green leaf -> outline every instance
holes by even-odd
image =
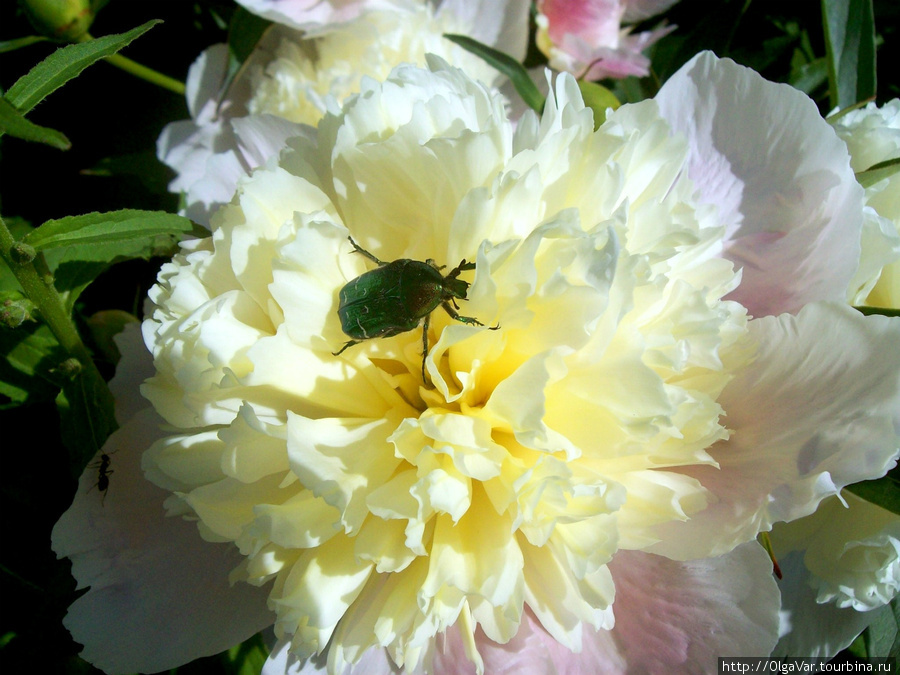
[[[465,35],[453,34],[444,34],[444,37],[483,59],[487,63],[509,78],[519,95],[528,106],[539,113],[543,110],[545,99],[522,64],[506,54],[481,43]]]
[[[61,150],[68,150],[71,146],[71,142],[61,132],[34,124],[28,120],[5,98],[0,98],[0,137],[6,132],[11,136],[27,141],[43,143]]]
[[[876,94],[875,41],[875,30],[872,0],[822,0],[822,10],[829,80],[829,94],[831,106],[842,108],[871,97]]]
[[[860,659],[864,659],[868,656],[866,648],[866,631],[864,631],[855,638],[851,644],[847,647],[847,651],[854,656]]]
[[[27,235],[23,240],[37,251],[70,246],[88,246],[93,248],[80,260],[110,260],[109,254],[120,248],[118,244],[125,244],[125,250],[132,251],[136,241],[142,248],[153,243],[158,235],[180,235],[201,233],[190,220],[181,216],[160,211],[129,210],[104,213],[93,213],[80,216],[72,216],[48,221]],[[112,244],[111,249],[101,247]]]
[[[30,45],[41,42],[48,41],[48,38],[44,36],[34,35],[5,41],[0,41],[0,53],[11,52]]]
[[[894,513],[900,515],[900,468],[895,468],[882,478],[849,485],[846,489],[863,499]]]
[[[826,82],[828,78],[826,59],[820,58],[805,64],[799,65],[792,69],[789,79],[789,83],[797,89],[809,95],[816,90]]]
[[[239,5],[235,10],[230,22],[228,34],[228,43],[230,52],[240,64],[247,59],[272,22],[250,12]]]
[[[900,596],[895,596],[891,601],[890,605],[895,624],[898,628],[898,631],[895,635],[893,643],[890,648],[888,656],[896,659],[900,659]]]
[[[889,656],[892,648],[898,638],[898,623],[890,606],[884,606],[869,612],[867,617],[871,621],[864,632],[866,651],[867,658],[883,658]]]
[[[56,401],[60,418],[61,436],[63,443],[69,451],[70,465],[72,474],[77,477],[101,448],[109,436],[117,427],[114,414],[114,401],[109,389],[96,370],[83,369],[68,373]],[[74,358],[62,363],[76,362]]]
[[[73,44],[57,50],[38,64],[12,86],[6,94],[6,99],[22,113],[26,113],[51,93],[79,74],[87,67],[106,57],[114,54],[158,23],[160,20],[153,20],[125,33],[110,35],[77,44]]]
[[[0,381],[0,407],[7,407],[44,400],[49,400],[56,396],[63,380],[53,372],[56,365],[65,359],[65,355],[49,328],[44,323],[27,323],[14,330],[0,330]]]
[[[900,316],[900,310],[891,308],[887,308],[866,306],[857,306],[853,308],[866,316],[873,315],[877,315],[893,317]]]
[[[595,130],[601,126],[606,118],[606,113],[608,108],[617,109],[621,104],[617,97],[607,88],[595,82],[578,81],[578,85],[581,91],[586,106],[592,109],[594,116],[594,126]]]
[[[865,189],[883,180],[892,176],[900,171],[900,157],[878,163],[863,171],[856,173],[857,180]]]
[[[226,672],[230,675],[258,675],[261,671],[269,653],[261,634],[257,634],[249,639],[227,651],[224,655]]]

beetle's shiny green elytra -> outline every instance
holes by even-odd
[[[338,313],[344,333],[351,338],[335,355],[360,342],[373,338],[394,336],[417,328],[424,318],[422,375],[425,382],[425,360],[428,350],[428,327],[431,313],[440,305],[454,319],[463,323],[482,326],[481,322],[474,318],[459,315],[456,300],[466,300],[469,283],[458,278],[461,272],[475,269],[475,264],[463,260],[446,276],[440,272],[446,266],[438,266],[432,258],[424,262],[410,259],[400,259],[390,262],[384,262],[356,244],[352,237],[347,237],[355,250],[380,266],[367,272],[347,283],[340,291]]]

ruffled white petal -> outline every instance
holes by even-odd
[[[661,541],[650,549],[679,559],[720,553],[781,521],[789,521],[812,513],[820,501],[849,484],[882,475],[895,464],[900,444],[900,357],[900,322],[880,316],[866,317],[839,303],[812,303],[793,316],[768,317],[750,322],[750,339],[758,346],[755,360],[724,389],[721,399],[732,436],[709,449],[718,466],[700,466],[682,470],[700,481],[711,492],[710,506],[682,523],[667,523],[656,530]]]
[[[790,86],[770,83],[750,69],[705,52],[693,58],[666,83],[656,98],[662,114],[675,131],[687,136],[690,148],[689,173],[700,191],[702,200],[719,208],[718,220],[726,225],[725,256],[742,269],[742,285],[730,296],[745,305],[754,317],[795,311],[812,300],[843,300],[859,261],[863,193],[851,170],[847,150],[809,98]]]

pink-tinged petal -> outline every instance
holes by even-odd
[[[581,652],[572,652],[552,638],[543,628],[533,613],[526,609],[517,635],[506,644],[496,644],[476,632],[476,645],[486,673],[494,675],[579,675],[587,672],[608,675],[667,672],[714,672],[719,656],[747,656],[768,654],[777,640],[779,595],[768,556],[756,543],[749,543],[721,557],[681,563],[659,556],[638,552],[620,551],[609,565],[616,585],[615,626],[611,631],[583,628]],[[475,674],[475,670],[456,631],[452,631],[436,650],[433,671],[436,675]]]
[[[490,45],[520,61],[524,58],[527,50],[529,13],[531,4],[530,0],[444,0],[440,5],[438,15],[447,12],[452,13],[461,24],[470,26],[469,36],[485,44]]]
[[[597,49],[589,56],[589,61],[593,63],[583,78],[589,80],[597,80],[607,78],[615,78],[619,79],[632,75],[640,77],[646,76],[649,72],[650,60],[641,52],[675,29],[676,26],[669,26],[650,31],[633,34],[622,34],[617,49]]]
[[[573,652],[554,639],[542,626],[534,614],[526,607],[518,632],[507,644],[500,644],[490,641],[480,630],[476,632],[475,644],[484,667],[483,672],[493,675],[578,675],[587,672],[608,675],[625,672],[625,666],[609,631],[594,632],[592,628],[584,627],[583,649],[578,653]],[[476,668],[466,655],[464,646],[457,630],[452,629],[435,652],[433,675],[475,675]]]
[[[109,440],[102,450],[109,458],[109,487],[105,494],[97,489],[98,467],[90,464],[80,479],[74,502],[53,528],[52,547],[59,557],[70,557],[78,587],[91,589],[72,604],[64,621],[76,641],[85,646],[82,657],[109,673],[158,672],[206,655],[217,653],[249,637],[275,621],[266,606],[267,590],[243,584],[229,587],[227,574],[243,560],[234,547],[204,542],[199,537],[196,524],[177,517],[166,518],[163,503],[168,494],[146,481],[140,467],[142,450],[161,435],[159,418],[149,407],[132,416],[133,406],[129,404],[117,410],[121,418],[131,417]],[[128,360],[120,364],[120,371],[133,365],[132,356],[139,353],[149,362],[149,356],[142,345],[133,343],[139,332],[130,330],[120,347]],[[129,384],[133,373],[146,370],[146,362],[113,382],[114,388]],[[131,381],[130,391],[137,392],[137,384]]]
[[[609,565],[616,585],[616,599],[613,607],[616,623],[612,633],[627,667],[622,673],[717,672],[717,657],[767,655],[775,644],[778,632],[779,593],[773,577],[771,561],[761,547],[752,541],[722,556],[679,563],[660,556],[638,552],[620,551]]]
[[[261,675],[315,675],[327,673],[326,654],[304,660],[300,660],[289,652],[290,641],[280,641],[273,649],[262,669]],[[396,675],[402,672],[393,664],[385,649],[369,649],[352,668],[352,675]]]
[[[635,23],[659,14],[667,10],[680,0],[622,0],[625,7],[625,12],[622,20],[626,23]]]
[[[813,512],[820,501],[848,484],[881,476],[895,464],[900,444],[900,320],[877,316],[866,317],[841,303],[814,303],[793,314],[750,321],[750,338],[760,345],[755,361],[727,385],[720,398],[732,437],[713,446],[710,453],[721,467],[695,467],[683,471],[700,481],[712,493],[709,507],[685,522],[667,524],[656,531],[661,540],[651,550],[682,559],[717,554],[752,538],[778,521],[790,521]]]
[[[872,622],[885,613],[891,614],[888,605],[868,612],[860,612],[850,608],[839,608],[832,602],[820,604],[816,601],[817,591],[810,583],[810,573],[803,561],[804,551],[795,551],[778,560],[784,578],[778,583],[782,590],[782,600],[780,638],[773,652],[777,656],[819,656],[830,658],[846,647]]]
[[[715,672],[718,656],[768,655],[778,638],[779,593],[773,578],[771,560],[762,548],[751,542],[721,557],[681,563],[659,556],[637,552],[620,551],[609,566],[616,584],[615,627],[610,631],[584,628],[581,652],[574,653],[555,640],[543,628],[533,613],[526,608],[518,633],[505,645],[489,641],[479,629],[474,642],[486,673],[493,675],[580,675],[587,672],[608,675],[666,672]],[[432,670],[433,675],[473,675],[478,671],[467,653],[458,629],[454,627],[436,643]],[[324,671],[324,661],[299,663],[291,660],[282,644],[271,655],[262,675],[310,675]],[[384,650],[370,650],[352,672],[376,675],[394,672]]]
[[[272,21],[301,30],[309,29],[324,24],[345,22],[353,19],[368,10],[389,7],[391,3],[387,0],[236,0],[249,11]]]
[[[206,49],[191,66],[187,82],[187,98],[192,119],[170,123],[163,130],[157,141],[157,157],[179,174],[169,185],[170,191],[183,193],[186,205],[184,215],[209,228],[212,213],[231,199],[236,190],[238,180],[282,151],[286,138],[302,133],[299,125],[268,115],[246,117],[246,101],[250,98],[249,77],[241,77],[229,84],[227,93],[223,90],[227,82],[228,48],[224,43]],[[271,56],[273,44],[287,29],[269,32],[252,58],[256,64]]]
[[[730,295],[757,316],[794,312],[812,300],[843,299],[859,261],[863,192],[850,168],[848,150],[808,97],[788,85],[768,82],[752,70],[705,51],[692,59],[669,80],[656,97],[662,113],[676,131],[687,136],[690,146],[689,172],[706,202],[716,204],[727,230],[725,256],[743,269],[742,284]]]
[[[547,18],[549,38],[558,46],[564,43],[566,36],[574,36],[590,47],[606,46],[615,47],[618,41],[621,15],[623,11],[619,0],[544,0],[538,3],[538,10]]]
[[[626,3],[617,0],[542,0],[538,5],[538,23],[537,46],[549,57],[551,67],[570,72],[583,79],[622,78],[630,75],[643,76],[649,72],[649,59],[642,54],[643,50],[671,31],[674,26],[631,35],[621,24]]]
[[[158,141],[158,157],[180,174],[170,185],[170,190],[185,193],[186,215],[196,222],[209,227],[211,215],[233,197],[240,179],[285,149],[285,139],[305,133],[300,125],[268,114],[233,119],[229,121],[216,120],[202,126],[190,121],[175,122],[166,126]]]

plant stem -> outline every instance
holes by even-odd
[[[78,397],[90,428],[91,443],[93,447],[80,449],[81,457],[73,457],[76,463],[81,468],[102,445],[106,438],[116,427],[113,412],[114,405],[112,395],[102,376],[96,367],[90,352],[84,344],[66,308],[53,283],[52,276],[46,268],[41,253],[35,255],[13,237],[2,218],[0,218],[0,255],[13,273],[27,296],[34,304],[41,318],[47,325],[64,351],[77,361],[76,367],[70,371],[68,383],[61,386],[71,402],[73,395]],[[65,372],[68,363],[59,363],[60,371]]]
[[[84,367],[93,367],[93,362],[89,352],[82,342],[52,282],[48,283],[38,272],[32,261],[24,264],[17,260],[12,251],[18,244],[0,217],[0,253],[21,285],[26,295],[38,308],[41,316],[51,330],[63,349],[81,362]]]
[[[132,60],[118,54],[114,54],[104,59],[111,64],[125,71],[175,93],[181,95],[185,94],[186,88],[184,83],[138,63]]]
[[[110,64],[138,77],[156,85],[180,95],[185,95],[186,91],[186,87],[184,83],[141,64],[119,54],[114,54],[104,58]],[[85,42],[95,39],[88,33],[84,33],[78,40],[78,42]]]

